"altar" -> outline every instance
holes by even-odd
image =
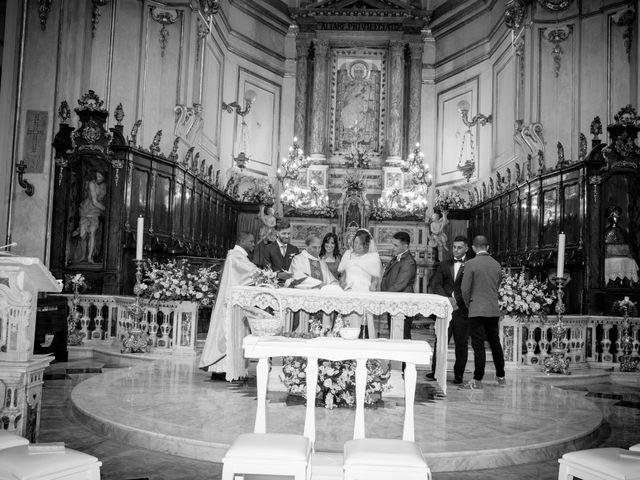
[[[440,338],[447,338],[447,331],[452,312],[452,307],[448,299],[439,295],[390,292],[369,292],[308,290],[284,288],[279,289],[249,286],[231,288],[225,300],[233,314],[226,317],[227,378],[237,378],[247,375],[247,362],[242,353],[243,338],[249,333],[246,324],[239,328],[231,327],[243,322],[243,308],[257,307],[262,309],[269,308],[286,311],[304,311],[310,313],[323,312],[327,313],[334,312],[345,315],[350,313],[379,315],[386,313],[391,314],[391,339],[402,339],[403,324],[405,316],[436,315],[436,335]],[[439,342],[437,348],[436,378],[443,393],[446,394],[447,342]]]

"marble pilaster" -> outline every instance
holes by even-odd
[[[390,88],[389,103],[388,131],[387,140],[387,156],[386,160],[388,164],[396,164],[402,161],[403,119],[403,95],[404,73],[404,53],[405,43],[400,41],[391,41],[389,47],[390,52],[389,73],[389,90]]]
[[[409,105],[408,132],[408,145],[412,146],[421,141],[420,140],[421,97],[422,83],[422,59],[424,47],[422,42],[409,43],[410,53]]]
[[[305,143],[306,110],[307,98],[308,57],[310,44],[308,40],[298,40],[296,44],[296,56],[297,60],[296,71],[295,110],[294,119],[294,135],[297,135]]]
[[[325,161],[326,128],[327,88],[327,56],[329,49],[329,42],[326,40],[321,40],[315,39],[314,44],[315,57],[314,64],[313,88],[312,97],[312,115],[310,133],[310,146],[311,160],[316,163]]]

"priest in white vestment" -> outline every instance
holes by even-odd
[[[292,259],[291,265],[289,270],[293,278],[287,281],[286,285],[298,288],[319,288],[325,285],[334,284],[338,284],[338,282],[330,271],[326,262],[319,258],[322,243],[322,239],[318,236],[314,235],[310,235],[305,241],[306,249]]]
[[[239,342],[237,352],[242,352],[242,340],[249,332],[245,322],[232,323],[232,310],[226,306],[226,295],[232,287],[250,285],[253,281],[252,276],[259,268],[248,259],[255,245],[254,236],[250,233],[240,231],[235,247],[228,252],[224,265],[215,305],[212,313],[207,336],[199,366],[212,373],[212,378],[221,379],[223,372],[225,375],[224,380],[231,381],[247,375],[247,368],[238,369],[236,362],[228,357],[227,346],[228,339],[234,342]]]

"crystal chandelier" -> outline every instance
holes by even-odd
[[[288,156],[282,159],[282,165],[277,170],[276,175],[279,181],[284,185],[285,181],[294,181],[298,179],[301,171],[309,166],[311,158],[307,157],[305,159],[303,150],[298,143],[297,137],[293,137],[293,143],[289,148]]]
[[[415,148],[406,161],[405,160],[400,168],[403,172],[410,174],[415,184],[420,186],[423,185],[428,189],[432,184],[432,176],[430,173],[428,165],[424,161],[424,154],[420,149],[420,144],[416,143]]]

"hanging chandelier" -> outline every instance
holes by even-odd
[[[400,168],[404,173],[409,174],[416,185],[421,186],[425,186],[427,191],[432,184],[433,180],[428,166],[424,161],[424,154],[420,149],[420,144],[416,143],[414,150],[409,155],[406,161],[404,161]]]
[[[282,165],[277,169],[276,174],[279,181],[284,185],[285,181],[294,181],[298,179],[302,170],[307,168],[310,163],[310,157],[304,157],[303,150],[298,143],[297,137],[293,137],[293,143],[289,148],[288,156],[282,159]]]

